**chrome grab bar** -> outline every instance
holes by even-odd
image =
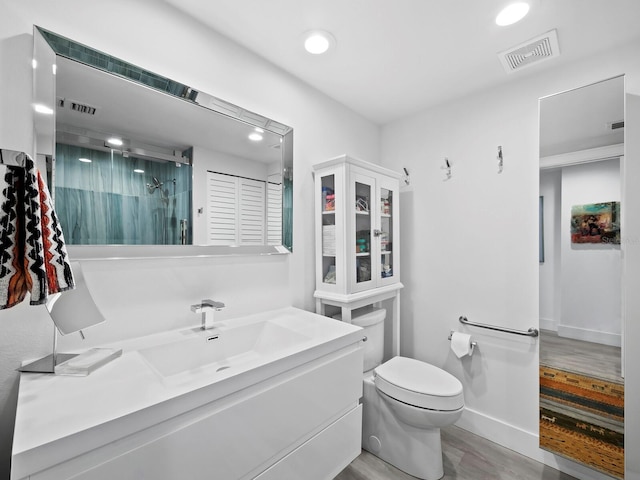
[[[532,327],[525,331],[517,330],[496,326],[472,322],[471,322],[464,316],[459,316],[459,322],[466,325],[479,327],[502,332],[525,336],[535,337],[539,337],[539,332],[537,328]]]

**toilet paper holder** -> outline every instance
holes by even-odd
[[[472,355],[474,350],[477,345],[477,343],[476,341],[472,341],[470,342],[471,348],[469,352],[470,357]],[[454,331],[452,330],[449,335],[448,338],[449,341],[451,341]]]

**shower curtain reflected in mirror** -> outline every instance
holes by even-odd
[[[190,165],[168,161],[137,158],[130,154],[126,157],[118,150],[103,151],[71,145],[56,144],[54,201],[68,244],[87,245],[171,245],[191,242],[191,199],[192,169]],[[186,238],[182,239],[183,227],[186,223]]]

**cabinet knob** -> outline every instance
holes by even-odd
[[[374,228],[373,233],[375,237],[379,237],[382,233],[382,231],[377,229],[375,229]]]

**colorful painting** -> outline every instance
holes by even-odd
[[[620,206],[620,202],[607,202],[601,203],[579,205],[573,206],[571,210],[571,243],[577,243],[620,244],[620,219],[619,214]]]

